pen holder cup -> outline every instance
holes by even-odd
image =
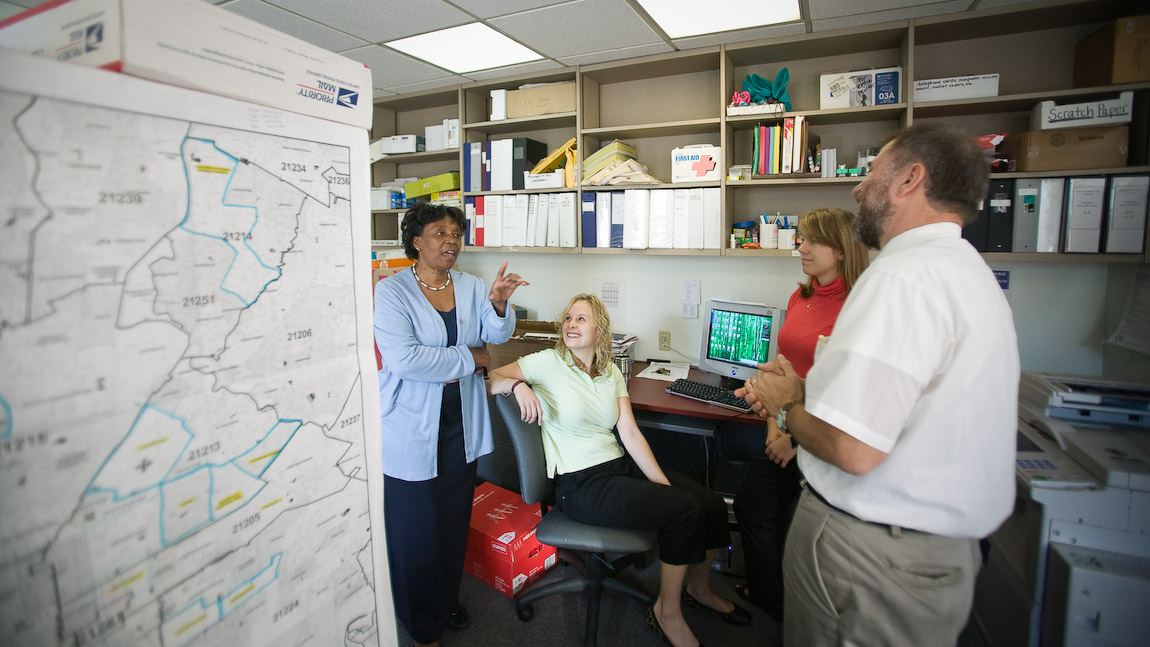
[[[615,356],[613,360],[615,364],[621,371],[626,382],[630,381],[633,359],[628,356]]]

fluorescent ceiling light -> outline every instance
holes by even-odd
[[[481,23],[477,22],[384,43],[387,47],[392,48],[459,74],[543,59],[542,56]]]
[[[798,0],[708,0],[704,2],[697,0],[636,0],[670,38],[679,38],[795,21],[801,19]]]

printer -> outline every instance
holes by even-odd
[[[979,576],[968,637],[971,644],[1048,646],[1065,645],[1108,646],[1145,645],[1150,634],[1150,384],[1093,377],[1026,372],[1021,375],[1016,465],[1017,494],[1014,512],[989,539],[985,566]]]

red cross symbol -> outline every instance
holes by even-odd
[[[696,172],[696,177],[702,177],[715,168],[716,163],[710,155],[701,155],[700,160],[692,164],[691,169]]]

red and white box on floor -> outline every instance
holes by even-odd
[[[483,483],[475,489],[464,570],[509,597],[514,597],[528,585],[543,576],[557,562],[556,547],[543,545],[536,539],[535,530],[542,517],[538,504],[526,505],[520,495],[490,483]]]

